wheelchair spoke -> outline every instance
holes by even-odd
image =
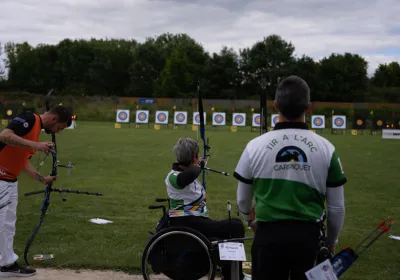
[[[178,230],[174,228],[168,228],[157,233],[152,237],[143,253],[142,260],[142,271],[144,279],[154,279],[158,280],[165,279],[185,280],[198,279],[211,280],[215,278],[216,266],[215,259],[210,251],[212,247],[211,243],[198,232],[189,230]]]

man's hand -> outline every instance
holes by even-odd
[[[336,245],[329,245],[327,246],[328,250],[333,257],[335,255],[335,251]]]
[[[250,220],[253,221],[255,220],[255,207],[253,207],[251,212],[249,216]]]
[[[53,142],[37,142],[35,146],[35,150],[43,152],[47,154],[49,152],[55,152],[54,146],[55,148],[55,146]]]
[[[249,216],[251,222],[250,223],[250,227],[255,234],[257,227],[257,225],[255,221],[255,208],[253,207],[251,212]]]
[[[202,169],[203,168],[207,165],[208,158],[200,158],[199,161],[199,165]]]
[[[46,185],[51,183],[56,180],[56,176],[47,176],[43,178],[43,182],[42,183]]]
[[[257,223],[254,221],[252,221],[250,226],[254,234],[255,232],[256,234],[257,227]]]

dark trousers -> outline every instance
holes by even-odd
[[[252,279],[255,280],[306,280],[305,272],[313,267],[318,251],[320,230],[319,225],[315,223],[291,221],[286,222],[266,223],[258,223],[254,241],[252,247]]]
[[[183,226],[191,228],[200,232],[207,238],[227,239],[232,238],[240,238],[244,237],[245,231],[243,223],[240,219],[231,219],[229,223],[229,219],[223,220],[213,220],[209,218],[203,217],[189,216],[184,217],[175,217],[170,219],[171,226]],[[221,266],[222,274],[225,280],[230,279],[231,271],[230,262],[226,261],[218,261]],[[244,275],[242,271],[242,262],[240,262],[239,267],[240,279],[244,279]]]

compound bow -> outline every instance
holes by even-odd
[[[208,154],[211,147],[209,145],[209,138],[205,139],[205,129],[204,112],[201,93],[200,90],[200,83],[199,81],[197,85],[198,98],[198,102],[199,124],[199,128],[200,136],[203,141],[203,157],[206,161],[207,162],[206,158],[210,158],[210,154]],[[206,167],[206,163],[202,162],[201,161],[201,166],[203,170],[202,175],[202,184],[205,190],[206,190],[206,182],[205,177],[206,171],[210,171],[221,174],[225,176],[229,176],[229,173],[221,171],[216,170]]]
[[[65,203],[66,198],[62,196],[63,192],[67,193],[84,194],[90,195],[103,196],[103,194],[99,193],[95,193],[84,191],[66,189],[62,189],[52,188],[53,183],[51,182],[45,186],[44,190],[25,193],[25,196],[29,196],[37,194],[44,193],[44,198],[43,203],[41,209],[41,214],[39,220],[34,229],[32,234],[28,240],[24,250],[24,259],[26,264],[29,265],[27,258],[28,251],[36,236],[42,224],[45,215],[50,203],[50,196],[51,192],[58,192],[62,198]],[[60,163],[57,159],[57,155],[56,140],[55,133],[52,133],[52,142],[54,143],[54,147],[55,153],[52,152],[52,171],[50,176],[57,176],[57,166],[67,168],[70,173],[70,169],[73,168],[71,162],[67,165],[58,164]],[[46,111],[50,111],[50,105],[49,101],[51,93],[52,93],[53,89],[45,96],[46,102]],[[41,165],[43,164],[43,160]]]

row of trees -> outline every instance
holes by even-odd
[[[205,98],[232,99],[245,99],[258,98],[261,89],[260,84],[266,85],[269,98],[273,98],[276,87],[281,78],[292,74],[301,76],[307,81],[312,91],[312,100],[317,101],[344,102],[400,102],[400,66],[398,62],[381,65],[376,69],[373,77],[369,78],[367,72],[368,62],[360,55],[350,53],[334,54],[317,61],[305,55],[296,58],[294,45],[277,35],[271,35],[249,47],[238,51],[225,47],[218,53],[208,54],[200,44],[186,34],[166,34],[147,39],[143,44],[133,40],[100,39],[82,40],[65,39],[56,45],[41,44],[33,48],[27,43],[6,42],[0,49],[4,51],[4,63],[9,75],[0,84],[3,90],[12,91],[26,91],[34,93],[42,93],[53,87],[57,94],[76,94],[112,96],[153,97],[173,97],[180,98],[193,97],[196,89],[196,81],[201,81],[202,91]]]

